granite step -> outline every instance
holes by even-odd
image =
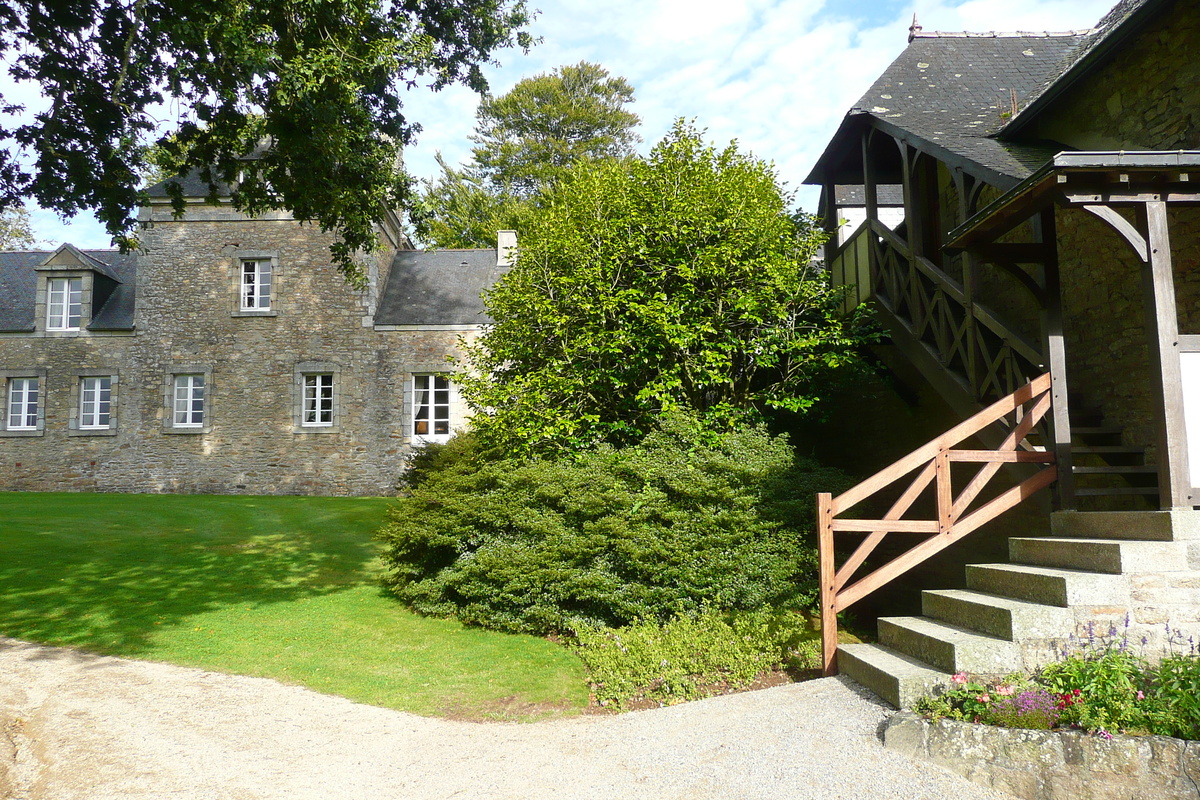
[[[922,612],[927,617],[1012,642],[1024,639],[1030,639],[1042,641],[1067,638],[1074,631],[1074,617],[1069,609],[968,590],[948,589],[944,590],[927,590],[922,592]]]
[[[966,566],[966,581],[968,589],[1026,601],[1065,608],[1074,605],[1090,606],[1109,605],[1115,597],[1128,597],[1129,585],[1126,576],[1103,574],[1058,568],[1001,563],[970,565]]]
[[[974,674],[1003,674],[1020,668],[1022,662],[1020,648],[1013,642],[923,617],[892,617],[878,619],[879,644],[923,662],[936,669],[952,673],[963,671]]]
[[[1070,538],[1061,537],[1009,538],[1010,559],[1015,563],[1091,571],[1115,575],[1125,573],[1160,572],[1174,572],[1188,569],[1186,544],[1178,542],[1139,541],[1090,538]]]
[[[1192,516],[1185,518],[1168,511],[1059,511],[1051,514],[1051,535],[1069,538],[1111,539],[1151,541],[1170,541],[1189,538],[1180,534],[1199,525],[1180,524],[1195,516],[1194,512],[1184,512]]]
[[[916,701],[938,687],[949,686],[951,674],[936,670],[929,665],[879,644],[845,644],[838,647],[837,663],[839,672],[869,689],[897,708],[911,708]]]

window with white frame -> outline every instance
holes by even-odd
[[[82,299],[83,279],[77,278],[52,278],[47,281],[47,317],[46,328],[53,331],[80,330],[82,315]]]
[[[8,400],[7,429],[15,431],[32,431],[37,429],[39,413],[40,385],[38,377],[25,377],[23,378],[10,378],[8,382]]]
[[[201,374],[179,374],[174,377],[173,410],[173,427],[202,427],[204,423],[205,405],[205,376]]]
[[[272,272],[272,263],[270,259],[243,259],[242,264],[241,291],[241,308],[245,311],[270,310],[271,304]]]
[[[451,384],[447,376],[442,374],[414,374],[412,415],[413,423],[413,438],[424,441],[446,441],[451,433],[450,406]]]
[[[112,376],[98,376],[96,377],[81,377],[80,385],[79,430],[105,430],[111,427]]]
[[[303,402],[301,424],[305,427],[327,427],[333,425],[334,413],[334,377],[332,373],[304,374]]]

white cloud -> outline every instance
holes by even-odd
[[[855,3],[815,0],[619,0],[601,4],[588,0],[537,0],[542,12],[532,28],[544,41],[525,55],[513,50],[497,54],[502,66],[487,70],[494,93],[502,93],[524,77],[587,58],[630,80],[638,92],[634,109],[643,119],[644,150],[660,139],[676,117],[695,118],[719,144],[734,138],[760,157],[774,161],[784,182],[798,188],[851,104],[904,48],[914,5],[888,13],[896,6],[883,0]],[[1064,30],[1091,27],[1108,9],[1114,0],[915,0],[915,9],[925,30]],[[424,125],[417,144],[405,154],[409,169],[421,177],[436,174],[434,155],[439,149],[452,165],[468,158],[477,98],[467,89],[451,88],[435,94],[418,88],[406,100],[410,117]],[[81,244],[97,241],[98,225],[76,225],[58,230]],[[801,205],[815,210],[816,192],[808,188],[800,193]]]

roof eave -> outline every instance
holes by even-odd
[[[1119,169],[1127,172],[1171,169],[1200,170],[1200,151],[1073,151],[1059,153],[1028,177],[1015,185],[995,200],[948,234],[945,249],[960,250],[973,245],[984,231],[986,223],[1002,212],[1023,204],[1033,211],[1050,186],[1058,185],[1058,176],[1072,173],[1103,172]]]

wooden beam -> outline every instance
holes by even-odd
[[[835,585],[838,592],[843,587],[887,534],[889,530],[879,530],[871,533],[839,569],[835,577]],[[930,483],[935,476],[935,464],[931,461],[896,501],[884,516],[884,520],[896,520],[901,518]]]
[[[1181,370],[1178,348],[1178,326],[1172,260],[1166,202],[1146,203],[1143,211],[1149,260],[1143,271],[1143,289],[1152,366],[1160,387],[1158,397],[1160,501],[1164,509],[1192,507],[1192,502],[1185,425]]]
[[[931,460],[941,451],[952,447],[967,438],[973,436],[1050,388],[1050,376],[1046,374],[1035,379],[1009,396],[1005,397],[931,441],[832,500],[832,512],[834,516],[844,512],[862,500]]]
[[[998,448],[993,451],[966,451],[1020,457],[1034,455],[1041,457],[1049,456],[1051,462],[1055,455],[1033,451],[1021,451],[1015,450],[1050,408],[1050,400],[1048,393],[1039,396],[1030,409],[1012,429]],[[963,490],[954,502],[954,519],[958,519],[1005,462],[999,459],[988,459],[989,463],[982,468]]]
[[[1015,450],[1011,451],[991,450],[950,450],[949,454],[951,462],[960,463],[1055,463],[1055,454],[1050,451],[1037,451]]]
[[[974,253],[984,260],[989,261],[996,259],[1018,264],[1024,264],[1033,263],[1040,264],[1044,263],[1047,257],[1047,248],[1045,244],[1038,242],[1032,243],[995,243],[974,245],[967,250]]]
[[[831,529],[835,532],[862,532],[879,531],[909,533],[938,533],[938,522],[926,520],[878,519],[842,519],[834,517],[831,522]]]
[[[1055,467],[1051,466],[1003,493],[953,526],[949,531],[922,542],[839,593],[836,600],[835,611],[840,612],[885,584],[949,546],[1053,482],[1057,474]]]
[[[1162,202],[1174,205],[1200,205],[1200,193],[1192,191],[1099,191],[1073,190],[1064,194],[1063,198],[1067,203],[1075,205],[1100,204],[1117,205],[1136,205],[1152,202]]]
[[[830,493],[817,493],[818,548],[819,552],[819,573],[822,631],[823,675],[828,677],[836,674],[837,627],[836,606],[837,589],[835,585],[835,556],[833,534],[830,524],[832,520]]]
[[[1046,299],[1044,288],[1030,275],[1015,262],[1011,262],[996,256],[992,256],[991,263],[1015,279],[1031,296],[1040,308],[1045,307]]]
[[[1136,227],[1118,213],[1114,208],[1105,205],[1090,204],[1082,206],[1086,210],[1107,223],[1132,246],[1141,261],[1145,263],[1148,259],[1146,240]]]
[[[1042,323],[1047,364],[1051,378],[1051,398],[1052,406],[1050,430],[1053,441],[1051,446],[1056,457],[1059,478],[1055,488],[1055,503],[1062,510],[1072,510],[1076,507],[1074,481],[1067,369],[1060,275],[1057,247],[1056,209],[1052,206],[1040,212],[1040,236],[1047,249],[1044,265],[1045,299],[1043,306]]]
[[[826,182],[823,187],[822,193],[823,205],[823,221],[824,229],[828,235],[824,248],[825,265],[827,269],[832,266],[838,250],[838,225],[839,219],[836,195],[836,185],[832,182]]]

